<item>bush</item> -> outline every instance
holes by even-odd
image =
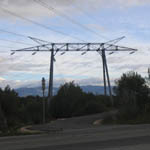
[[[67,83],[61,86],[59,90],[57,95],[53,97],[53,98],[50,104],[50,113],[51,113],[53,117],[60,118],[78,116],[92,114],[96,113],[100,113],[106,110],[105,107],[106,109],[105,105],[109,105],[110,105],[108,100],[107,104],[106,103],[105,98],[102,96],[97,96],[91,93],[84,93],[81,88],[77,85],[74,84],[74,82],[69,82],[71,83]]]
[[[134,105],[138,105],[141,111],[145,109],[145,105],[148,101],[149,97],[149,89],[144,78],[143,78],[138,74],[134,72],[130,72],[126,74],[123,74],[119,80],[117,82],[116,80],[116,85],[114,89],[114,93],[115,92],[117,97],[118,97],[120,101],[120,105],[129,105],[127,104]]]

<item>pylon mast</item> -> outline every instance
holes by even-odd
[[[131,54],[135,53],[138,50],[136,49],[130,48],[113,44],[109,44],[108,42],[105,43],[49,43],[38,45],[34,47],[25,48],[16,50],[10,50],[12,51],[12,55],[16,52],[33,52],[32,55],[36,54],[38,52],[51,52],[50,67],[49,83],[48,98],[48,104],[50,104],[50,101],[53,95],[53,79],[54,65],[54,61],[56,53],[60,52],[61,54],[62,55],[66,53],[67,52],[82,52],[81,56],[82,55],[86,54],[88,52],[97,52],[102,56],[103,68],[104,87],[104,92],[105,96],[107,94],[106,83],[106,77],[107,79],[109,91],[109,94],[112,101],[112,106],[113,104],[112,93],[111,88],[109,76],[108,67],[107,63],[106,52],[109,52],[109,54],[112,54],[116,52],[128,52]],[[120,39],[120,38],[118,39],[119,41]],[[115,44],[117,39],[115,41]],[[114,40],[110,41],[113,42],[113,41]]]

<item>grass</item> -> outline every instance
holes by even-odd
[[[117,114],[114,118],[114,116],[109,116],[105,117],[102,123],[103,124],[128,124],[132,125],[141,124],[150,124],[150,113],[144,113],[140,114],[135,117],[129,119],[128,117],[128,119],[123,117],[117,117]],[[128,115],[130,115],[129,113]]]
[[[42,132],[34,130],[31,130],[27,129],[29,126],[25,127],[24,127],[17,129],[13,128],[6,130],[8,131],[2,131],[4,132],[0,131],[0,137],[9,136],[13,136],[28,135],[32,135],[41,134]]]

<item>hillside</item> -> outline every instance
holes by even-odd
[[[20,95],[18,96],[24,97],[30,95],[35,96],[37,95],[42,96],[42,92],[41,87],[28,88],[24,87],[22,88],[15,89],[15,91]],[[80,86],[83,91],[87,93],[90,92],[94,94],[103,94],[103,86],[93,86],[89,85],[87,86]],[[59,88],[54,87],[54,95],[56,94]],[[48,87],[46,90],[46,96],[48,92]]]

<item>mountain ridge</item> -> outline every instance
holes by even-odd
[[[26,88],[28,87],[23,87],[21,88],[15,89],[15,90],[18,94],[20,97],[25,97],[30,95],[35,96],[42,96],[42,88],[40,87]],[[95,86],[91,85],[87,85],[85,86],[80,86],[80,87],[84,92],[89,93],[98,94],[102,94],[103,96],[104,92],[104,87],[102,86]],[[56,88],[58,87],[54,87],[53,91],[54,93],[54,95],[56,95],[59,88],[60,87]],[[45,93],[46,96],[48,92],[48,88],[46,88]],[[108,88],[107,89],[108,91]]]

